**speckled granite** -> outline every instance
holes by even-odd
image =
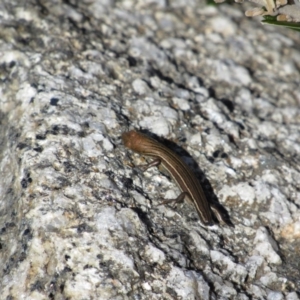
[[[68,1],[60,2],[3,0],[0,4],[0,168],[0,275],[1,299],[288,299],[299,299],[300,283],[300,131],[300,35],[296,32],[263,26],[255,20],[245,18],[242,6],[205,7],[195,1]],[[179,192],[173,181],[154,168],[142,174],[131,167],[145,161],[142,157],[133,154],[121,145],[120,134],[130,128],[145,129],[177,144],[184,158],[198,174],[210,200],[217,200],[227,211],[235,228],[219,225],[204,227],[200,225],[196,211],[188,202],[174,206],[156,206],[160,199],[175,197]]]

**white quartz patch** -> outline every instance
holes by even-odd
[[[176,267],[173,267],[166,278],[166,284],[168,288],[172,289],[177,297],[182,299],[191,300],[195,299],[199,295],[200,299],[207,300],[209,299],[209,293],[210,289],[208,284],[203,280],[202,276],[193,271],[187,271],[185,272],[180,269]]]
[[[113,231],[114,230],[118,231],[122,229],[120,223],[116,217],[116,211],[114,207],[107,207],[103,209],[102,208],[101,212],[97,213],[95,216],[96,225],[99,231],[108,234],[108,231],[111,230]]]
[[[145,94],[149,93],[149,89],[147,83],[141,79],[135,79],[132,84],[133,90],[139,95],[147,95]]]
[[[241,66],[237,65],[232,61],[224,60],[223,61],[217,60],[219,61],[209,59],[208,58],[207,63],[212,69],[214,73],[214,76],[220,80],[239,86],[244,86],[249,84],[252,80],[247,69]]]
[[[287,205],[285,195],[283,195],[281,191],[276,188],[272,187],[274,188],[271,188],[271,197],[269,210],[264,212],[261,212],[260,215],[268,219],[271,223],[275,224],[286,225],[292,221],[290,211]]]
[[[232,281],[240,284],[245,281],[248,272],[247,271],[245,267],[239,264],[234,263],[228,256],[226,256],[222,253],[219,251],[214,250],[210,251],[211,260],[222,269],[222,273],[226,274],[226,277],[229,277]]]
[[[252,255],[254,256],[250,256],[248,260],[247,260],[245,265],[248,272],[248,277],[252,279],[254,279],[256,276],[257,272],[263,268],[264,263],[264,259],[262,256],[258,255]]]
[[[216,32],[221,33],[225,35],[231,35],[235,34],[237,28],[235,24],[228,18],[227,18],[219,16],[217,17],[215,17],[210,20],[211,28]]]
[[[149,129],[151,132],[156,134],[160,136],[167,136],[169,135],[171,131],[171,127],[166,118],[157,116],[145,117],[139,122],[140,127]]]
[[[238,205],[244,205],[245,201],[248,205],[252,205],[255,199],[255,192],[254,188],[249,185],[248,183],[242,182],[232,187],[225,185],[224,185],[222,189],[219,192],[220,196],[224,199],[224,201],[229,197],[238,197],[242,202]]]
[[[184,111],[189,110],[190,108],[190,106],[187,100],[185,99],[174,97],[172,100],[175,106],[178,106],[178,108]]]
[[[269,292],[267,296],[267,300],[281,300],[285,299],[284,295],[280,292],[273,291]]]
[[[152,245],[150,243],[145,249],[145,256],[150,264],[156,263],[160,265],[164,265],[163,264],[166,258],[164,252],[163,252]]]
[[[278,248],[277,244],[264,227],[261,227],[257,230],[256,235],[254,241],[254,245],[253,254],[258,254],[265,258],[268,263],[277,265],[282,263],[282,261],[279,255],[277,254]]]
[[[117,118],[115,113],[114,110],[113,110],[109,108],[100,108],[98,112],[98,120],[102,122],[107,128],[112,129],[116,127],[117,127]]]

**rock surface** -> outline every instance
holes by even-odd
[[[3,0],[0,5],[0,165],[1,171],[0,192],[0,299],[299,299],[300,285],[300,88],[300,35],[296,32],[263,26],[255,20],[245,18],[241,5],[204,6],[198,1],[29,1]],[[178,145],[174,148],[199,176],[209,200],[217,200],[227,211],[235,228],[221,225],[201,227],[195,208],[188,202],[174,206],[156,206],[160,199],[176,197],[179,191],[172,180],[153,167],[143,174],[131,167],[145,162],[144,158],[134,154],[123,147],[120,138],[122,132],[132,128],[145,129]]]

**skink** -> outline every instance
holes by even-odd
[[[212,225],[214,222],[212,216],[211,207],[208,202],[201,186],[197,178],[187,165],[182,160],[178,155],[162,144],[155,140],[143,134],[133,130],[122,134],[122,139],[125,146],[133,151],[146,156],[154,157],[156,159],[145,167],[157,166],[161,163],[182,190],[182,192],[175,201],[182,201],[187,196],[193,203],[203,224],[208,225]],[[222,218],[216,210],[216,216]]]

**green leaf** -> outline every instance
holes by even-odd
[[[298,31],[300,31],[300,23],[290,22],[282,21],[278,21],[277,22],[276,17],[272,16],[264,16],[262,22],[262,23],[267,24],[281,26],[285,27]]]

